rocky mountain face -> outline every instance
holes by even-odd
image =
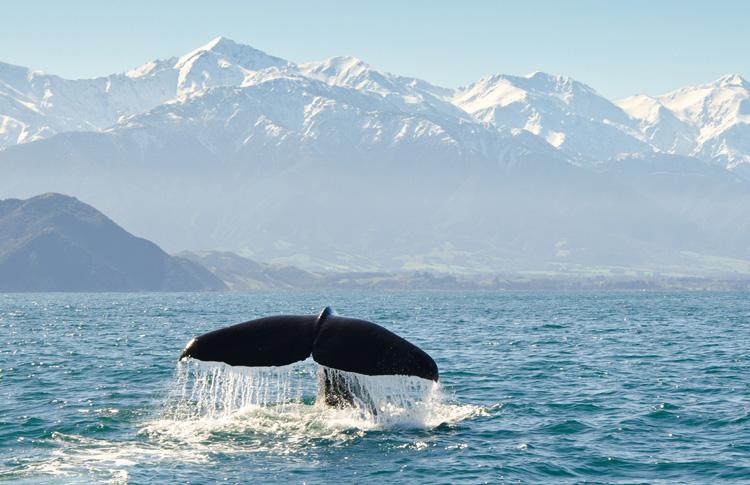
[[[747,82],[736,75],[658,97],[638,96],[614,103],[574,79],[541,73],[524,76],[494,75],[462,88],[442,88],[422,80],[381,72],[357,58],[339,57],[299,65],[219,37],[182,57],[150,62],[128,72],[96,79],[73,81],[0,63],[0,195],[22,197],[49,191],[72,193],[94,204],[131,229],[163,244],[169,251],[210,248],[235,251],[255,259],[305,268],[350,271],[445,269],[453,271],[518,270],[556,271],[559,267],[614,265],[681,270],[689,267],[709,271],[738,267],[733,261],[750,259],[749,217],[746,210],[750,154]]]
[[[226,289],[224,284],[203,267],[186,259],[169,256],[153,243],[131,235],[94,208],[71,197],[49,193],[25,200],[13,199],[0,200],[0,291],[193,291]]]

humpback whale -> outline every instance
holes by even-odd
[[[368,321],[334,315],[330,308],[326,307],[317,315],[282,315],[259,318],[209,332],[192,339],[181,353],[179,360],[191,358],[203,361],[222,362],[232,366],[264,367],[273,366],[282,366],[305,360],[310,357],[324,368],[319,374],[318,395],[327,405],[339,407],[353,404],[356,399],[367,404],[368,398],[361,389],[354,389],[343,380],[338,370],[371,376],[388,375],[414,376],[438,382],[438,368],[433,359],[421,349],[401,337],[374,323]]]

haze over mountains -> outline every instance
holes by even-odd
[[[158,242],[170,251],[210,249],[231,250],[258,260],[292,264],[309,269],[371,270],[428,269],[459,271],[563,271],[607,267],[627,270],[687,273],[745,272],[750,252],[750,84],[739,76],[726,76],[710,84],[678,90],[662,96],[637,95],[615,103],[574,79],[537,72],[528,76],[493,75],[456,90],[379,71],[357,59],[345,56],[298,65],[220,37],[182,57],[153,61],[128,72],[90,80],[68,80],[0,62],[0,195],[22,197],[52,191],[73,194],[97,207],[139,235]]]

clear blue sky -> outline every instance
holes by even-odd
[[[0,13],[0,61],[18,64],[73,78],[88,77],[124,71],[151,59],[180,55],[220,34],[298,63],[342,54],[356,56],[383,70],[421,78],[445,86],[464,85],[491,73],[524,74],[538,70],[572,76],[614,99],[641,92],[658,94],[686,85],[707,82],[731,72],[750,77],[750,2],[699,2],[663,0],[641,1],[419,1],[260,1],[100,1],[15,1],[3,3]]]

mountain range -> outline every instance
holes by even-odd
[[[220,37],[180,57],[152,61],[125,73],[75,81],[0,62],[0,195],[20,197],[52,191],[74,194],[92,203],[135,232],[156,241],[169,250],[225,249],[261,260],[313,269],[353,270],[546,271],[607,267],[645,268],[677,273],[738,271],[750,257],[750,218],[746,210],[750,188],[750,84],[736,74],[659,96],[637,95],[614,103],[575,79],[538,72],[527,76],[491,75],[465,87],[448,88],[380,71],[352,56],[298,64]]]

